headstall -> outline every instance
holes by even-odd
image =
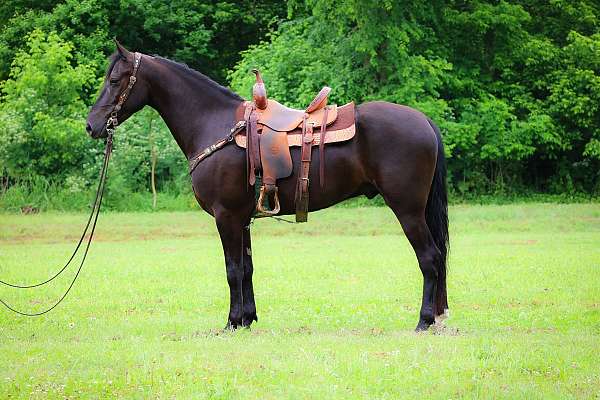
[[[110,138],[114,132],[114,131],[119,124],[117,116],[118,113],[127,99],[133,87],[137,80],[136,76],[141,62],[141,58],[142,54],[138,52],[134,52],[134,67],[127,86],[119,96],[118,101],[111,112],[106,124],[106,129]]]

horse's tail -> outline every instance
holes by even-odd
[[[430,119],[429,123],[435,132],[438,144],[437,160],[434,175],[425,210],[426,222],[436,245],[439,250],[441,255],[436,264],[438,275],[436,289],[434,314],[437,316],[444,315],[448,308],[446,281],[446,266],[449,247],[448,218],[448,208],[447,185],[446,178],[447,170],[443,144],[439,128]]]

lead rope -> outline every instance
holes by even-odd
[[[54,305],[44,311],[36,313],[28,313],[17,310],[0,298],[0,303],[8,309],[20,315],[31,317],[39,316],[47,313],[59,305],[66,297],[72,288],[81,271],[87,256],[95,230],[97,221],[100,211],[105,186],[106,174],[112,151],[114,131],[119,124],[117,117],[118,113],[127,99],[131,91],[137,80],[136,76],[141,62],[142,57],[141,53],[135,52],[134,57],[133,70],[126,88],[119,96],[118,101],[111,112],[106,124],[107,138],[103,164],[100,175],[100,179],[91,213],[80,239],[73,253],[63,268],[50,278],[45,281],[31,285],[19,285],[13,284],[0,280],[0,284],[13,288],[26,289],[42,286],[52,281],[66,270],[77,253],[86,235],[91,222],[93,220],[89,238],[84,251],[83,257],[76,274],[66,291]]]
[[[0,283],[6,286],[22,289],[27,289],[41,286],[50,282],[64,272],[76,255],[83,241],[93,218],[89,239],[86,245],[82,260],[71,283],[65,292],[56,303],[49,308],[43,311],[35,313],[29,313],[18,310],[0,298],[0,303],[9,310],[23,316],[33,317],[40,316],[49,312],[59,305],[66,297],[74,285],[81,271],[87,256],[95,230],[102,202],[106,179],[106,174],[112,150],[114,129],[107,124],[107,130],[108,134],[105,151],[103,165],[100,175],[100,179],[91,213],[81,237],[73,253],[63,268],[50,278],[42,282],[31,285],[19,285],[13,284],[0,280]]]

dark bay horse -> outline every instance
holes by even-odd
[[[357,134],[350,141],[328,145],[326,153],[325,187],[310,185],[310,211],[322,209],[354,196],[365,195],[370,198],[380,194],[395,214],[414,250],[424,279],[422,303],[417,330],[425,330],[447,311],[446,276],[446,263],[448,244],[446,165],[440,132],[434,123],[421,113],[408,107],[385,102],[367,102],[356,107]],[[159,57],[141,55],[139,67],[134,69],[135,55],[117,43],[117,51],[113,54],[101,92],[87,119],[87,132],[94,138],[107,137],[107,122],[112,114],[121,122],[147,105],[159,112],[188,160],[226,135],[236,123],[236,111],[244,99],[201,74],[184,65]],[[227,326],[232,329],[249,325],[257,319],[252,280],[253,270],[249,224],[255,208],[254,190],[248,187],[245,150],[231,143],[205,159],[193,172],[191,178],[196,198],[201,207],[215,218],[224,251],[227,279],[230,290],[230,307]],[[300,148],[291,148],[294,170],[291,177],[278,181],[281,214],[295,213],[294,198],[299,165]],[[319,158],[316,150],[312,155],[309,178],[316,183],[319,170]],[[136,74],[135,85],[127,87],[131,77]],[[126,101],[119,102],[119,96],[127,90]],[[113,109],[119,103],[118,111]]]

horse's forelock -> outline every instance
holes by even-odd
[[[119,51],[115,51],[109,58],[109,65],[106,72],[105,77],[106,80],[110,75],[116,64],[119,60],[124,60],[124,58],[117,52]]]

